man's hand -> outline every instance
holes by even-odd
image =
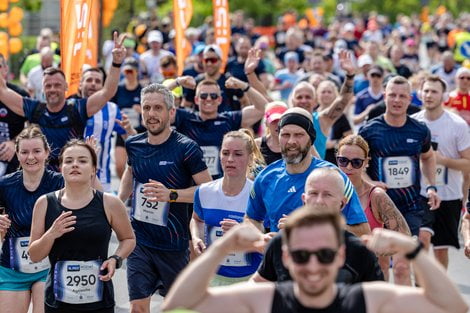
[[[285,214],[284,213],[281,219],[279,219],[278,224],[278,229],[283,229],[288,218],[289,217]]]
[[[126,114],[122,114],[122,118],[121,120],[117,119],[116,120],[117,123],[125,130],[128,135],[133,135],[137,134],[137,131],[133,128],[131,123],[127,115]]]
[[[183,76],[176,78],[178,84],[187,89],[192,89],[192,90],[196,88],[196,82],[194,77],[187,75],[189,76]]]
[[[194,238],[193,236],[192,242],[195,254],[198,256],[202,254],[206,249],[206,246],[204,242],[201,238]]]
[[[148,199],[149,201],[156,202],[169,202],[170,200],[170,190],[167,188],[161,183],[157,181],[150,179],[149,178],[149,182],[144,184],[144,195],[149,198]]]
[[[352,53],[346,50],[341,50],[338,55],[340,67],[345,71],[347,75],[354,75],[356,72],[356,68],[352,59]]]
[[[112,51],[112,62],[118,64],[122,64],[126,56],[126,49],[122,44],[126,37],[126,33],[122,34],[118,37],[118,33],[114,31],[113,35],[114,47]]]
[[[427,190],[428,205],[430,205],[431,210],[435,210],[439,208],[440,206],[441,201],[437,193],[434,189],[431,188]]]
[[[225,87],[229,89],[242,89],[242,90],[246,89],[249,85],[249,84],[234,77],[231,77],[227,79],[225,83]]]
[[[364,242],[369,249],[379,255],[388,255],[396,253],[400,253],[402,255],[412,252],[417,246],[417,242],[411,237],[397,232],[385,229],[380,228],[376,228],[370,235],[364,235],[361,237]]]
[[[10,162],[13,157],[15,153],[15,144],[13,141],[9,140],[10,141],[6,141],[0,144],[0,159],[1,161]]]
[[[219,247],[224,250],[226,254],[234,252],[252,252],[257,251],[265,245],[264,241],[263,234],[255,227],[251,224],[247,223],[243,223],[233,227],[231,231],[226,233],[222,238],[215,242],[215,244],[219,244]]]
[[[248,56],[245,62],[244,69],[244,70],[246,74],[250,74],[254,72],[258,66],[261,58],[261,50],[256,48],[251,48],[248,53]]]
[[[222,229],[224,233],[228,232],[228,231],[234,227],[234,226],[239,224],[236,220],[225,218],[220,222],[220,224]]]

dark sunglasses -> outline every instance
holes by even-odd
[[[205,58],[204,61],[206,63],[210,63],[214,64],[218,62],[219,60],[219,59],[214,57],[212,58]]]
[[[352,167],[356,169],[357,169],[361,168],[365,160],[359,158],[349,159],[345,157],[339,156],[336,157],[337,163],[338,165],[342,167],[347,167],[349,162],[350,164],[351,162]]]
[[[469,80],[470,82],[470,77],[465,77],[463,76],[458,78],[461,80]]]
[[[371,77],[381,78],[383,76],[381,75],[376,73],[372,73],[371,75],[370,73]]]
[[[204,100],[208,99],[209,95],[211,99],[214,100],[218,99],[219,95],[216,93],[201,93],[199,96],[200,98]]]
[[[311,255],[315,255],[319,263],[326,265],[330,264],[334,261],[337,251],[329,248],[324,248],[316,251],[300,250],[295,250],[289,252],[293,260],[297,264],[305,264],[309,262]]]

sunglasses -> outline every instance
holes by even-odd
[[[334,261],[337,251],[329,248],[324,248],[316,251],[300,250],[289,251],[293,261],[297,264],[305,264],[309,262],[311,255],[315,255],[319,263],[326,265],[330,264]]]
[[[372,76],[370,77],[381,78],[382,76],[382,75],[374,73],[370,74]]]
[[[134,70],[124,70],[124,73],[127,74],[133,74],[134,72]]]
[[[208,99],[209,95],[212,100],[215,100],[219,98],[219,95],[216,93],[201,93],[199,96],[200,98],[204,100]]]
[[[351,166],[356,169],[357,169],[361,168],[365,160],[359,158],[349,159],[345,157],[339,156],[336,157],[337,163],[338,165],[342,167],[347,167],[349,162],[350,164],[351,162]]]
[[[470,77],[459,77],[460,80],[466,80],[470,81]]]
[[[212,58],[205,58],[204,61],[206,63],[210,63],[214,64],[218,62],[219,60],[219,59],[214,57]]]

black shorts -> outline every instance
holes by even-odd
[[[435,248],[443,248],[451,246],[459,249],[460,247],[458,237],[458,230],[461,213],[462,204],[462,200],[451,200],[447,201],[442,201],[440,207],[435,210],[431,210],[427,207],[424,214],[423,223],[420,230],[428,231],[433,235],[431,241]]]
[[[70,308],[64,309],[58,309],[50,307],[46,305],[45,306],[45,313],[79,313],[83,312],[92,313],[113,313],[115,312],[114,307],[102,309],[94,310],[90,311],[74,310],[68,309]]]

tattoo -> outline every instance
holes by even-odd
[[[346,107],[351,99],[353,95],[353,85],[348,82],[348,80],[345,80],[342,86],[339,97],[337,97],[331,106],[327,109],[327,113],[326,115],[329,119],[334,120],[338,119],[344,111]]]
[[[409,228],[403,216],[390,198],[385,192],[381,192],[380,194],[376,194],[372,203],[374,208],[376,208],[378,214],[384,225],[387,229],[399,232],[404,234],[411,235]]]

